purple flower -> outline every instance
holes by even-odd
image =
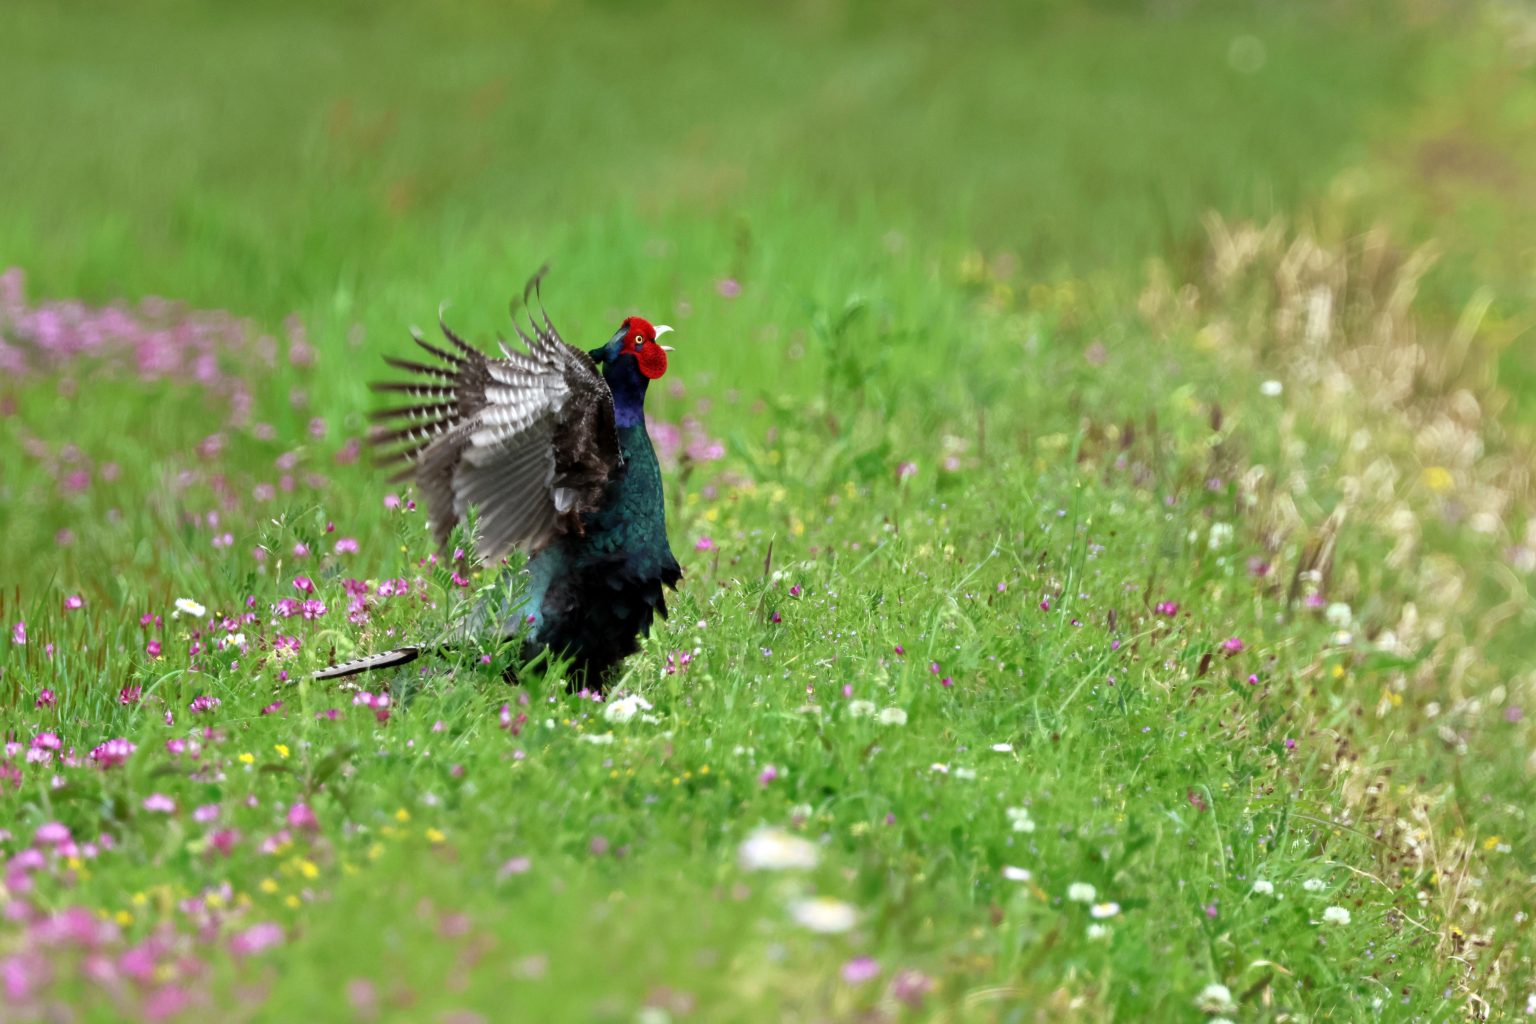
[[[911,461],[903,461],[899,463],[896,472],[896,476],[898,480],[903,480],[915,476],[918,471],[918,467],[916,463]]]
[[[841,969],[841,977],[847,984],[854,985],[865,983],[877,977],[881,971],[880,965],[873,958],[866,956],[860,956],[846,962]]]
[[[211,712],[218,708],[221,703],[219,698],[208,695],[199,695],[192,700],[189,706],[190,711],[194,714],[201,714]]]
[[[734,278],[728,277],[722,279],[717,282],[716,287],[717,292],[723,297],[728,299],[732,299],[738,296],[741,291],[741,284]]]
[[[162,646],[160,640],[151,639],[146,644],[146,654],[152,658],[160,658],[162,651]]]
[[[935,986],[932,979],[920,971],[905,968],[897,974],[892,982],[891,993],[894,998],[912,1008],[920,1007],[927,993]]]
[[[39,693],[34,704],[36,708],[52,708],[56,707],[57,699],[53,690],[49,688],[44,688]]]
[[[17,645],[25,645],[27,642],[27,633],[24,621],[19,621],[13,626],[12,633],[12,642]]]
[[[758,777],[758,782],[760,786],[764,787],[768,786],[779,778],[779,773],[777,767],[769,763],[760,773]]]
[[[259,713],[263,716],[267,716],[277,713],[283,706],[283,701],[279,700],[263,707]]]
[[[701,552],[708,552],[716,549],[716,545],[712,538],[706,535],[699,538],[695,545],[695,550]],[[19,642],[24,642],[24,638]]]
[[[162,793],[153,793],[145,798],[142,803],[142,808],[148,812],[170,814],[175,812],[176,806],[172,799]]]
[[[1222,642],[1221,649],[1226,656],[1230,657],[1240,653],[1245,649],[1245,644],[1239,637],[1232,637]]]
[[[318,830],[319,826],[318,820],[312,809],[306,803],[296,803],[290,807],[286,818],[288,827],[310,831]]]
[[[237,829],[223,829],[214,832],[209,838],[210,843],[214,849],[224,856],[228,857],[239,840],[241,835]]]
[[[336,541],[334,547],[335,554],[349,554],[356,553],[360,550],[359,545],[357,540],[353,538],[341,538]]]
[[[91,759],[104,769],[116,767],[123,765],[136,749],[136,745],[125,738],[112,738],[94,748],[89,755]]]
[[[61,822],[51,821],[40,825],[34,834],[34,844],[40,846],[61,846],[70,842],[72,838],[70,829]]]
[[[85,602],[82,595],[77,594],[66,596],[63,604],[64,610],[69,611],[79,610],[84,607]]]
[[[498,879],[504,879],[511,876],[524,874],[531,870],[531,859],[526,856],[519,856],[508,859],[501,867],[498,873]]]
[[[246,956],[256,954],[280,944],[284,941],[284,933],[278,925],[268,922],[264,922],[252,926],[232,936],[230,940],[230,952],[237,956]]]
[[[308,576],[298,576],[293,581],[293,586],[302,593],[307,594],[313,594],[315,591],[314,582]]]
[[[1155,614],[1164,617],[1173,617],[1178,614],[1180,607],[1177,602],[1167,601],[1157,603],[1155,607]]]

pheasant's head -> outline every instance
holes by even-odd
[[[654,326],[648,321],[636,315],[626,319],[606,345],[588,353],[594,361],[602,364],[602,373],[613,395],[616,425],[623,427],[642,423],[644,398],[649,382],[663,376],[667,370],[670,347],[660,344],[657,339],[672,329],[663,325]]]
[[[654,325],[639,316],[632,316],[623,321],[618,330],[606,345],[589,353],[595,362],[603,364],[605,377],[638,375],[645,381],[659,379],[667,371],[669,346],[660,344],[658,339],[673,329],[664,325]]]

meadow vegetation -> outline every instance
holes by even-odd
[[[0,44],[8,191],[0,238],[0,1018],[706,1021],[1504,1019],[1536,1011],[1531,900],[1533,502],[1527,177],[1536,21],[1422,4],[1044,4],[786,3],[730,17],[696,3],[60,6],[19,0]],[[506,685],[496,644],[343,684],[307,682],[315,667],[445,629],[496,579],[436,552],[410,492],[387,484],[362,446],[379,361],[437,315],[487,345],[526,275],[549,259],[549,311],[566,338],[589,348],[632,311],[675,326],[677,350],[649,405],[686,582],[612,694],[568,693],[558,667]]]

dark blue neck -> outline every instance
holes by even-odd
[[[633,358],[622,358],[605,364],[604,375],[613,396],[616,427],[623,428],[644,425],[644,400],[649,381],[638,371]]]

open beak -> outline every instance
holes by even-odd
[[[672,327],[665,325],[655,325],[654,330],[657,343],[664,334],[674,331]],[[666,345],[660,345],[661,349],[666,352],[674,351],[673,347]]]

